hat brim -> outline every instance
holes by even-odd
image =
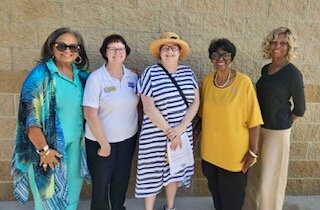
[[[160,59],[160,47],[165,44],[169,43],[173,43],[179,45],[180,47],[180,58],[182,59],[188,57],[190,50],[190,49],[188,45],[185,41],[178,39],[172,39],[166,38],[164,39],[158,39],[153,41],[150,46],[150,52],[152,56],[158,59]]]

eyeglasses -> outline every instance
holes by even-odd
[[[172,52],[176,52],[179,51],[180,47],[176,45],[168,46],[169,45],[164,45],[159,49],[163,52],[168,52],[171,48]]]
[[[221,53],[217,52],[213,52],[211,55],[211,59],[215,59],[215,60],[220,58],[221,56],[224,60],[228,60],[231,59],[232,55],[232,53],[224,52]]]
[[[110,52],[115,54],[118,50],[119,53],[124,53],[125,52],[125,48],[121,48],[107,47],[107,50]]]
[[[275,41],[270,41],[270,46],[274,46],[272,47],[279,45],[281,46],[279,47],[283,47],[287,46],[288,42],[284,41],[279,42]]]
[[[70,52],[73,53],[79,52],[80,48],[80,46],[79,45],[73,44],[68,45],[64,43],[57,42],[57,43],[54,44],[54,45],[58,51],[63,52],[68,48],[69,48]]]

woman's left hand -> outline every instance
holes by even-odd
[[[47,171],[47,168],[50,167],[52,171],[53,170],[54,170],[57,165],[58,167],[60,163],[59,162],[58,158],[62,157],[62,155],[55,150],[53,149],[49,149],[46,155],[41,155],[40,157],[40,161],[39,165],[43,167],[44,171]]]
[[[246,173],[251,166],[255,164],[256,160],[256,158],[251,155],[249,151],[247,151],[241,162],[245,163],[243,165],[243,167],[241,171],[244,173]]]

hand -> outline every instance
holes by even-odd
[[[246,173],[251,166],[255,164],[256,160],[256,158],[252,156],[249,152],[250,151],[246,152],[246,153],[241,162],[245,163],[243,165],[243,167],[241,171],[244,173]]]
[[[58,158],[62,157],[62,155],[55,150],[53,149],[49,149],[46,153],[46,154],[40,156],[40,161],[39,165],[43,167],[44,171],[48,171],[47,170],[48,165],[53,171],[55,168],[55,166],[59,166],[60,163],[59,162]]]
[[[111,151],[111,147],[109,143],[105,144],[107,145],[100,146],[100,147],[97,152],[97,156],[98,155],[102,157],[108,157],[110,155]]]
[[[174,141],[180,139],[181,134],[186,130],[182,128],[181,124],[180,123],[179,125],[173,128],[169,128],[166,132],[167,137],[173,142]]]
[[[182,142],[180,137],[180,135],[178,139],[177,137],[174,141],[171,141],[171,146],[170,147],[172,150],[176,150],[177,148],[182,147]]]

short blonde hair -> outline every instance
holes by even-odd
[[[263,58],[268,59],[272,58],[271,57],[269,50],[270,48],[270,42],[277,38],[279,34],[285,34],[287,42],[288,42],[288,54],[286,55],[286,59],[289,61],[294,60],[292,59],[296,58],[297,53],[296,38],[295,36],[289,28],[285,27],[280,27],[273,30],[265,37],[263,42],[262,43],[262,48]]]

